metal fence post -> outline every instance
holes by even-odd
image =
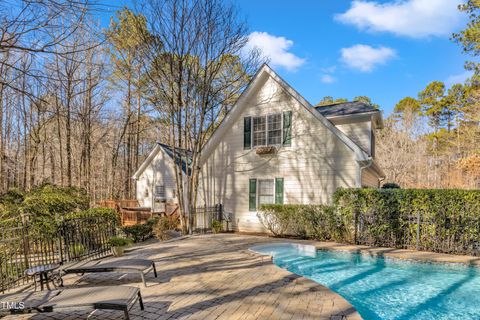
[[[27,269],[30,267],[28,257],[29,259],[30,253],[29,239],[28,230],[28,219],[22,214],[21,218],[22,228],[23,247],[24,255],[25,269]]]
[[[420,213],[421,212],[417,211],[417,221],[416,244],[416,248],[417,252],[419,250],[420,234]]]
[[[358,244],[357,241],[358,220],[358,213],[356,208],[354,211],[354,244],[356,245]]]

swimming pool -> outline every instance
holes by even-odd
[[[275,264],[292,272],[313,280],[327,287],[341,295],[354,306],[364,319],[368,320],[413,319],[480,319],[480,268],[466,266],[458,264],[442,264],[415,262],[391,258],[375,257],[360,254],[337,251],[316,250],[313,246],[285,243],[255,246],[250,250],[263,254],[272,255]]]

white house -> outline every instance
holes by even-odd
[[[197,205],[210,207],[221,203],[225,211],[232,214],[232,223],[235,230],[249,232],[260,232],[265,231],[257,216],[257,208],[264,203],[297,203],[306,204],[329,203],[335,190],[340,187],[378,187],[384,175],[375,161],[375,131],[383,127],[382,113],[371,106],[360,102],[352,102],[315,107],[310,104],[267,65],[263,65],[226,117],[204,147],[200,161],[201,173]],[[146,167],[138,177],[137,186],[139,201],[148,205],[148,184],[155,175],[157,180],[168,181],[169,177],[162,159],[156,167],[147,158]]]
[[[187,176],[188,160],[190,156],[188,151],[181,149],[176,149],[177,158],[174,162],[174,152],[169,146],[161,143],[157,143],[146,159],[141,165],[132,177],[136,182],[136,197],[141,207],[147,207],[156,213],[165,210],[164,203],[177,203],[177,198],[175,172],[174,164],[176,163],[184,176]]]

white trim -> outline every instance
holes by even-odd
[[[259,203],[260,191],[260,182],[263,181],[272,181],[273,183],[272,187],[273,191],[272,195],[273,197],[273,202],[269,204],[275,204],[276,186],[276,182],[275,184],[276,178],[263,178],[261,179],[256,179],[257,181],[257,191],[256,198],[257,209],[261,204]]]
[[[132,177],[132,179],[137,180],[143,172],[153,160],[158,153],[162,148],[161,147],[157,142],[155,146],[144,161],[134,174]]]
[[[252,122],[251,127],[252,125],[251,132],[251,149],[254,149],[258,147],[262,147],[273,146],[278,147],[283,145],[284,138],[283,135],[283,128],[284,130],[283,124],[284,120],[283,115],[285,111],[283,112],[269,113],[269,114],[257,116],[245,116],[244,119],[247,118],[251,118]],[[268,118],[271,116],[278,116],[276,115],[280,115],[280,143],[274,144],[270,144],[268,143],[269,135],[269,123]],[[253,120],[256,118],[265,118],[265,144],[261,145],[254,145],[254,139]]]
[[[230,111],[226,115],[218,127],[206,143],[203,149],[199,164],[200,168],[203,165],[219,142],[221,138],[232,124],[235,119],[240,115],[243,106],[247,101],[251,93],[257,86],[260,81],[261,75],[263,75],[266,64],[264,64],[255,75],[250,82],[247,87],[242,93]],[[252,132],[253,130],[253,119],[252,121]],[[253,140],[252,143],[253,146]]]
[[[326,127],[331,131],[353,151],[354,151],[357,157],[357,161],[361,161],[369,159],[368,154],[364,151],[354,142],[340,130],[337,128],[326,118],[319,112],[304,98],[284,80],[269,67],[266,64],[264,67],[271,77],[279,84],[294,98],[299,102]]]
[[[376,111],[371,111],[355,113],[351,114],[341,115],[323,116],[330,120],[331,119],[333,120],[345,118],[345,119],[349,119],[362,118],[368,116],[374,115],[381,112],[378,110],[374,110]],[[321,111],[316,110],[319,112]]]
[[[319,112],[295,90],[266,64],[264,64],[255,75],[251,82],[244,91],[231,110],[225,117],[220,125],[207,142],[203,150],[199,165],[202,166],[216,147],[220,140],[227,130],[239,116],[245,104],[250,96],[261,82],[260,79],[264,79],[264,76],[269,76],[274,80],[289,94],[303,106],[328,129],[333,133],[349,148],[355,153],[357,161],[364,161],[369,159],[368,154],[364,151],[354,142]],[[253,119],[252,121],[252,133],[253,131]]]

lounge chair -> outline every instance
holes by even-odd
[[[64,273],[73,273],[82,274],[87,273],[110,272],[135,273],[140,275],[144,286],[146,287],[145,275],[151,270],[153,270],[155,278],[157,275],[156,269],[154,261],[145,259],[115,259],[117,260],[101,261],[103,260],[95,261],[91,261],[85,262],[78,264],[73,265],[63,269]]]
[[[17,293],[0,296],[0,299],[4,304],[0,311],[7,311],[13,314],[36,312],[53,312],[75,310],[95,310],[99,309],[118,310],[123,311],[126,319],[129,319],[129,311],[138,300],[141,310],[145,310],[139,288],[127,286],[101,286],[99,287],[88,287],[49,291],[31,292]]]

